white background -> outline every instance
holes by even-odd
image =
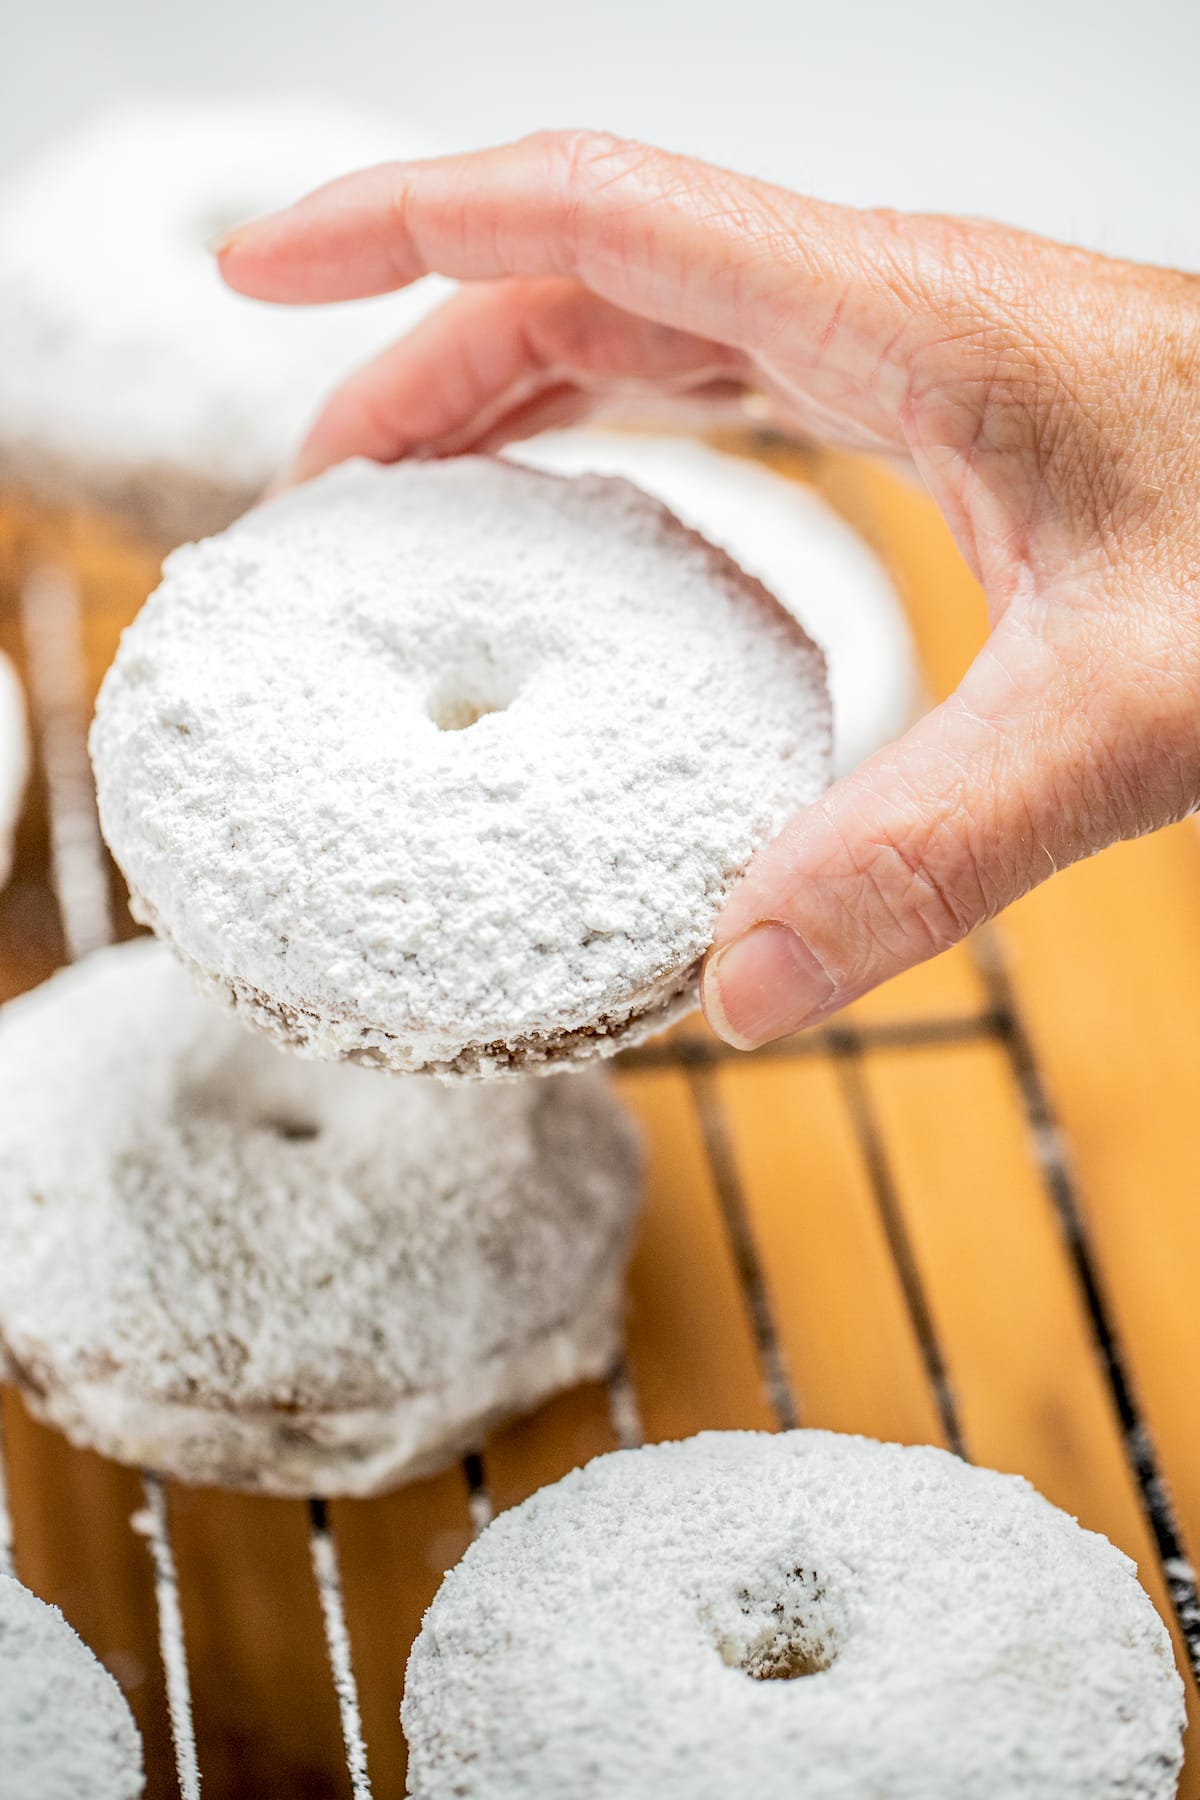
[[[589,124],[652,138],[839,200],[964,211],[1001,217],[1111,251],[1200,269],[1200,106],[1200,1],[1016,0],[985,7],[963,0],[726,0],[660,0],[609,0],[603,7],[547,0],[196,0],[185,8],[159,0],[0,0],[0,170],[99,102],[136,90],[325,90],[389,103],[450,146],[483,143],[547,124]]]

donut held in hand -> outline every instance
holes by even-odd
[[[693,1007],[715,916],[752,853],[827,782],[831,723],[822,654],[764,588],[627,482],[598,476],[566,480],[482,457],[445,462],[344,466],[252,513],[222,536],[174,553],[160,587],[123,641],[99,702],[91,743],[105,834],[128,880],[135,909],[211,989],[231,997],[245,1021],[312,1055],[399,1070],[486,1077],[589,1060],[642,1040]]]

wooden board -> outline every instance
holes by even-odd
[[[628,1357],[621,1382],[584,1386],[501,1430],[469,1464],[380,1500],[330,1508],[375,1795],[403,1793],[404,1748],[397,1718],[408,1646],[439,1580],[484,1517],[622,1440],[791,1422],[957,1446],[979,1461],[1028,1474],[1049,1496],[1127,1549],[1174,1632],[1194,1714],[1197,1697],[1164,1565],[1200,1547],[1200,1343],[1193,1325],[1200,1264],[1200,1139],[1190,1128],[1189,1100],[1200,1070],[1200,836],[1185,828],[1101,858],[1015,909],[977,954],[961,949],[867,997],[833,1028],[748,1059],[726,1053],[696,1020],[622,1062],[620,1086],[648,1136],[649,1194],[631,1271]],[[317,1800],[352,1792],[311,1567],[307,1508],[175,1489],[168,1494],[206,1800],[278,1794]],[[28,1419],[12,1393],[3,1407],[18,1566],[29,1585],[60,1604],[125,1685],[146,1738],[151,1800],[177,1795],[146,1544],[129,1521],[143,1504],[138,1476],[77,1452]],[[929,504],[900,479],[861,463],[762,444],[741,445],[816,483],[887,559],[910,608],[931,695],[948,692],[982,637],[981,599]],[[89,520],[19,519],[0,515],[0,647],[23,656],[16,577],[30,554],[51,551],[78,570],[85,600],[87,679],[94,686],[152,578],[152,559]],[[0,899],[0,999],[43,980],[64,954],[48,880],[44,795],[36,785],[22,830],[16,881]],[[1180,1792],[1200,1800],[1200,1758],[1194,1758]],[[1163,1475],[1178,1517],[1165,1513],[1154,1476]]]

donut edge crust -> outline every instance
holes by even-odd
[[[176,1480],[284,1498],[368,1498],[449,1467],[504,1420],[530,1412],[554,1394],[607,1375],[623,1343],[625,1254],[596,1283],[585,1309],[534,1338],[464,1370],[458,1381],[400,1396],[390,1405],[333,1410],[260,1406],[242,1411],[182,1401],[160,1401],[125,1390],[102,1375],[73,1378],[30,1354],[17,1353],[0,1338],[0,1374],[16,1386],[31,1413],[77,1445],[128,1466],[149,1468]]]
[[[666,976],[639,996],[624,1015],[607,1014],[586,1026],[466,1046],[450,1058],[427,1054],[381,1027],[329,1019],[314,1007],[298,1007],[278,1002],[251,985],[211,972],[184,952],[143,895],[130,890],[131,916],[149,927],[186,968],[205,994],[232,1007],[248,1026],[294,1052],[320,1060],[341,1061],[398,1074],[428,1074],[444,1080],[490,1080],[549,1074],[614,1056],[638,1045],[689,1015],[698,1007],[702,959]]]

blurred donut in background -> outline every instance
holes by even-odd
[[[381,300],[321,308],[273,308],[248,301],[223,286],[208,247],[213,239],[249,217],[277,208],[348,169],[427,151],[385,114],[320,99],[255,97],[246,99],[135,100],[102,112],[29,163],[0,192],[0,486],[50,506],[88,505],[115,514],[139,535],[166,545],[219,530],[253,501],[293,449],[326,392],[347,372],[427,312],[445,285],[433,280]]]

